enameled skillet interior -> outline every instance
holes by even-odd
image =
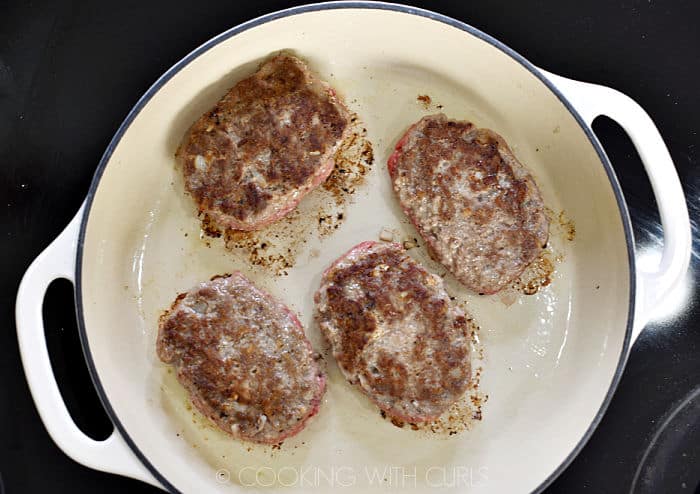
[[[271,484],[266,491],[304,492],[312,486],[293,480],[304,468],[322,472],[315,485],[322,488],[339,475],[359,492],[386,489],[370,472],[394,466],[416,473],[415,479],[394,487],[416,492],[439,485],[454,492],[526,492],[537,488],[574,450],[598,414],[623,355],[630,300],[630,269],[622,216],[610,179],[588,135],[557,95],[519,61],[489,41],[439,20],[392,10],[346,8],[306,12],[240,28],[236,35],[225,34],[194,55],[148,96],[120,132],[91,197],[81,253],[79,283],[84,331],[101,389],[119,424],[153,468],[179,491],[230,492],[238,486]],[[549,253],[555,270],[550,284],[534,294],[504,301],[500,296],[479,297],[462,289],[450,276],[445,276],[449,291],[475,316],[484,353],[480,386],[483,418],[466,431],[450,436],[398,428],[383,419],[367,399],[343,381],[331,358],[328,363],[329,387],[319,415],[304,432],[278,449],[249,446],[224,436],[193,411],[173,375],[156,358],[154,348],[158,316],[180,292],[213,275],[238,269],[297,311],[314,346],[323,348],[318,329],[312,322],[312,296],[323,270],[333,259],[361,240],[376,240],[383,228],[405,238],[416,237],[391,191],[385,163],[397,138],[419,117],[437,111],[496,130],[509,142],[516,156],[532,170],[553,217]],[[241,248],[226,248],[222,239],[201,238],[199,222],[183,189],[173,155],[187,127],[239,79],[253,72],[262,59],[284,48],[306,59],[313,70],[331,83],[358,115],[375,158],[352,194],[336,197],[324,191],[304,199],[292,219],[272,228],[273,248],[290,250],[285,268],[251,258],[250,238],[238,239]],[[421,246],[410,252],[433,271],[443,273]],[[330,232],[322,227],[318,211],[336,217]],[[215,471],[230,471],[230,480],[218,483]],[[416,99],[429,94],[431,103]]]

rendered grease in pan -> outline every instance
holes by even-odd
[[[252,267],[258,268],[276,276],[287,276],[289,269],[295,266],[298,257],[311,234],[320,239],[336,232],[347,218],[346,209],[356,191],[365,183],[365,179],[372,167],[374,160],[373,144],[366,138],[367,130],[356,114],[351,117],[351,131],[349,137],[344,140],[334,158],[335,162],[334,170],[324,184],[313,191],[291,212],[285,217],[261,230],[247,232],[230,230],[222,232],[213,228],[204,218],[202,224],[203,233],[211,238],[223,237],[225,246],[230,252],[247,260]]]
[[[484,349],[479,336],[480,328],[472,317],[468,321],[471,333],[472,376],[467,390],[461,398],[453,404],[436,420],[419,424],[415,423],[406,423],[391,417],[387,416],[385,412],[380,411],[380,416],[395,426],[401,428],[408,428],[412,430],[438,437],[448,437],[472,430],[475,425],[482,420],[482,409],[488,399],[488,395],[483,392],[480,387],[481,377],[483,371]]]

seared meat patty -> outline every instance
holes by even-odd
[[[343,374],[351,384],[357,384],[368,397],[390,416],[410,422],[425,422],[438,417],[465,392],[470,380],[470,332],[465,314],[452,304],[440,278],[429,273],[406,254],[399,244],[365,242],[358,245],[336,261],[323,275],[321,286],[315,296],[317,318],[322,332],[331,345],[333,354]]]
[[[327,178],[334,167],[334,155],[349,129],[349,114],[343,103],[327,84],[315,78],[302,61],[290,55],[278,55],[263,64],[255,74],[239,82],[209,111],[196,121],[186,135],[177,153],[183,169],[186,189],[196,202],[200,213],[205,214],[211,224],[219,229],[258,230],[282,217],[294,208],[303,197]]]
[[[176,367],[178,381],[188,390],[194,405],[224,431],[239,439],[261,443],[275,444],[303,429],[308,419],[317,413],[325,386],[325,378],[316,362],[312,348],[297,317],[283,304],[254,286],[245,276],[237,272],[225,277],[217,277],[208,282],[201,283],[188,292],[178,296],[170,309],[161,316],[156,351],[162,361]]]
[[[490,130],[476,128],[472,123],[448,119],[444,114],[425,117],[411,127],[399,141],[388,162],[388,167],[395,191],[404,210],[428,245],[432,256],[440,262],[464,285],[475,292],[487,294],[498,292],[516,278],[539,254],[548,239],[548,222],[539,190],[528,170],[517,160],[502,137]]]

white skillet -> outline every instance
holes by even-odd
[[[573,81],[542,71],[493,38],[463,23],[432,12],[394,4],[361,2],[337,2],[298,7],[260,17],[219,35],[193,51],[160,78],[137,103],[115,135],[99,165],[85,203],[68,227],[29,267],[20,287],[17,302],[18,337],[26,374],[38,410],[53,440],[73,459],[92,468],[136,478],[176,492],[237,492],[248,489],[269,492],[422,492],[438,486],[446,492],[538,492],[544,489],[580,451],[600,420],[620,378],[632,342],[644,326],[651,311],[684,276],[690,253],[690,227],[682,189],[667,149],[649,116],[628,97],[605,87]],[[465,292],[448,277],[448,288],[476,316],[485,353],[481,390],[490,397],[472,430],[446,438],[397,428],[382,419],[368,400],[344,383],[332,362],[329,366],[329,389],[320,413],[305,431],[278,450],[252,447],[229,439],[188,410],[186,396],[153,354],[157,317],[178,293],[215,274],[240,269],[298,311],[314,344],[320,346],[318,330],[312,323],[311,297],[324,267],[355,243],[376,238],[383,227],[412,234],[391,193],[385,163],[393,145],[409,124],[428,112],[415,98],[426,93],[451,117],[467,119],[503,134],[521,161],[531,168],[549,208],[574,220],[577,236],[571,243],[553,228],[552,249],[562,257],[550,286],[507,307],[498,297],[480,297]],[[375,151],[376,164],[346,210],[346,219],[334,234],[321,238],[311,228],[287,276],[276,277],[213,242],[209,248],[199,237],[199,225],[178,181],[173,154],[186,128],[240,78],[252,72],[261,60],[280,49],[294,50],[341,93],[362,118]],[[94,441],[80,432],[66,410],[51,370],[42,328],[41,305],[47,285],[59,276],[74,281],[80,334],[90,372],[116,431],[105,441]],[[611,166],[590,127],[595,116],[606,114],[622,125],[635,144],[653,186],[664,228],[664,254],[659,264],[645,271],[635,268],[634,244],[627,208]],[[300,205],[302,215],[314,215],[312,198]],[[425,261],[420,248],[413,253]]]

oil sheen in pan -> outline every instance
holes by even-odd
[[[152,373],[145,377],[156,398],[151,405],[166,410],[173,436],[178,433],[184,447],[195,448],[196,456],[213,470],[227,469],[231,483],[245,484],[250,468],[266,466],[292,475],[320,451],[342,461],[346,450],[361,450],[368,464],[385,462],[388,457],[397,464],[411,462],[411,451],[422,451],[435,465],[449,465],[479,441],[488,442],[478,424],[469,431],[452,434],[399,428],[382,419],[376,407],[344,382],[332,360],[327,361],[329,387],[319,414],[300,435],[288,440],[278,450],[233,441],[194,412],[176,378],[157,362],[154,347],[158,316],[176,294],[217,273],[241,270],[257,285],[281,299],[298,313],[316,350],[324,348],[322,338],[312,322],[313,308],[312,298],[324,269],[340,254],[360,241],[376,239],[384,228],[396,233],[398,239],[418,243],[408,251],[435,273],[444,274],[449,293],[472,314],[481,329],[477,336],[485,349],[482,361],[474,364],[483,370],[478,391],[489,397],[480,410],[484,420],[506,420],[513,403],[523,400],[521,394],[555,371],[567,341],[573,285],[571,280],[575,241],[571,242],[553,231],[549,244],[555,259],[551,282],[538,288],[536,294],[525,296],[518,292],[509,306],[497,296],[479,297],[467,292],[438,264],[429,259],[421,241],[395,201],[385,164],[396,140],[413,121],[440,108],[446,114],[497,130],[506,138],[516,154],[531,170],[551,211],[562,211],[555,188],[540,166],[539,155],[548,153],[548,146],[556,146],[556,133],[548,143],[527,143],[487,102],[476,100],[453,82],[416,70],[390,84],[385,64],[369,65],[360,74],[327,76],[327,80],[343,95],[350,109],[362,117],[363,138],[372,143],[374,163],[366,168],[353,193],[338,207],[335,194],[322,187],[303,200],[291,222],[305,225],[302,230],[291,229],[288,236],[298,243],[293,262],[278,273],[277,266],[251,264],[249,248],[244,245],[227,250],[224,239],[201,236],[200,220],[193,215],[191,200],[185,196],[178,171],[174,168],[153,191],[141,224],[133,224],[133,236],[124,253],[131,261],[131,276],[124,286],[139,308],[144,351],[152,361]],[[322,218],[335,213],[331,229],[321,230]],[[316,197],[324,197],[329,210],[312,204]],[[430,95],[431,103],[427,110],[417,95]],[[371,77],[377,82],[372,87],[357,81]],[[284,477],[274,479],[277,486],[291,480]],[[205,109],[210,100],[199,104]]]

